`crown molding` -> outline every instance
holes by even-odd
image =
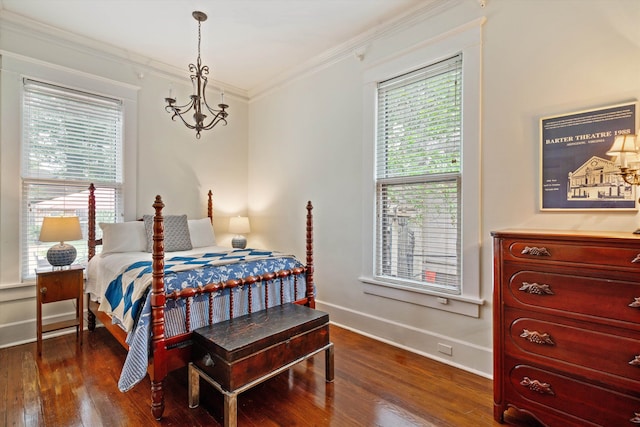
[[[215,80],[210,81],[213,86],[224,90],[225,94],[249,102],[261,98],[270,92],[291,82],[317,72],[349,57],[362,61],[366,54],[367,46],[376,40],[399,32],[429,17],[435,16],[465,0],[429,0],[393,19],[385,22],[295,67],[249,90]],[[120,63],[128,64],[137,78],[143,78],[145,74],[155,74],[176,84],[183,84],[185,79],[184,70],[113,45],[92,39],[55,27],[39,22],[0,8],[0,26],[3,30],[38,38],[46,42],[53,43],[65,48],[77,51],[83,54]]]
[[[426,4],[422,3],[414,8],[395,18],[372,28],[361,34],[333,48],[328,50],[276,77],[248,90],[250,102],[261,98],[270,92],[291,82],[317,72],[349,57],[362,61],[366,54],[367,46],[378,39],[397,33],[426,19],[437,15],[459,4],[465,0],[429,0]]]
[[[140,86],[100,76],[69,68],[58,64],[54,64],[7,50],[0,49],[0,57],[5,58],[9,58],[24,63],[32,64],[39,67],[45,67],[49,69],[57,70],[78,76],[87,78],[119,87],[131,91],[140,91]],[[0,63],[0,70],[4,70],[6,69],[3,63]]]
[[[3,31],[8,31],[17,34],[31,37],[69,49],[86,55],[105,60],[128,64],[137,78],[142,79],[145,74],[154,74],[166,79],[175,84],[181,84],[186,82],[185,71],[179,68],[124,49],[113,45],[92,39],[24,17],[24,16],[0,8],[0,26]],[[224,89],[226,95],[235,97],[248,102],[248,94],[246,90],[223,82],[212,79],[209,84],[217,88]]]

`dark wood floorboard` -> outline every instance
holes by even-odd
[[[247,427],[294,426],[387,426],[391,427],[418,426],[501,426],[492,419],[492,384],[489,380],[331,325],[331,338],[335,346],[335,383],[327,384],[324,380],[324,354],[318,355],[238,396],[238,425]],[[84,346],[77,345],[75,333],[43,341],[43,358],[37,358],[35,343],[0,349],[0,426],[91,427],[147,426],[152,425],[175,426],[218,426],[222,424],[222,396],[205,382],[201,380],[201,405],[194,409],[188,409],[186,368],[171,373],[165,384],[166,406],[163,421],[155,422],[150,411],[150,382],[148,378],[127,393],[118,392],[117,383],[126,352],[102,327],[93,332],[84,332]],[[538,426],[535,422],[516,414],[508,414],[507,420],[518,426]]]

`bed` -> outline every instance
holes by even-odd
[[[114,224],[96,224],[96,187],[91,183],[88,202],[88,258],[86,291],[88,295],[88,329],[95,329],[97,318],[128,351],[118,385],[121,391],[127,391],[149,374],[151,381],[151,412],[156,419],[161,419],[164,409],[163,381],[169,372],[188,365],[191,358],[192,331],[197,328],[282,304],[292,302],[315,308],[315,289],[313,277],[313,222],[311,201],[306,204],[306,259],[304,264],[291,255],[249,248],[245,249],[223,248],[215,245],[215,237],[207,236],[208,228],[213,235],[212,223],[213,213],[212,192],[208,193],[208,218],[189,220],[183,215],[163,215],[164,204],[158,195],[153,203],[154,215],[144,215],[143,220]],[[177,242],[176,235],[184,235],[185,220],[192,247]],[[102,227],[103,239],[96,239],[96,226]],[[97,245],[103,245],[102,253],[96,254]]]

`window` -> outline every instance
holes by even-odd
[[[35,267],[48,266],[46,252],[51,244],[44,245],[38,241],[43,216],[79,216],[85,240],[72,243],[78,251],[77,262],[87,261],[87,223],[88,185],[93,182],[99,189],[96,196],[96,221],[113,222],[123,219],[123,102],[118,100],[24,78],[23,91],[22,177],[22,278],[33,277]]]
[[[423,286],[436,288],[441,291],[460,294],[460,228],[459,224],[461,183],[461,144],[462,54],[398,77],[379,83],[377,93],[378,103],[376,148],[376,180],[375,277],[385,280],[397,281],[409,286]]]
[[[361,280],[364,293],[475,317],[480,315],[479,308],[484,302],[480,297],[480,143],[481,27],[485,20],[481,18],[433,37],[378,61],[365,72],[363,156],[366,160],[363,169],[366,191],[363,195],[363,264]]]

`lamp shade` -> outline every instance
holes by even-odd
[[[40,242],[59,242],[79,240],[82,239],[82,234],[79,219],[77,216],[71,216],[67,217],[44,217],[39,238]]]
[[[77,253],[76,248],[63,242],[83,239],[79,219],[76,215],[72,217],[44,217],[39,238],[40,242],[59,242],[59,244],[54,245],[47,251],[47,260],[51,265],[60,267],[70,265],[75,260]]]
[[[235,234],[245,234],[250,232],[250,225],[248,217],[243,217],[240,216],[236,217],[231,217],[229,223],[229,232]]]
[[[632,134],[628,134],[626,135],[617,135],[614,140],[614,142],[609,151],[607,151],[606,155],[611,156],[617,156],[616,163],[626,168],[630,155],[638,153],[637,144],[636,146],[637,140],[636,135]]]

